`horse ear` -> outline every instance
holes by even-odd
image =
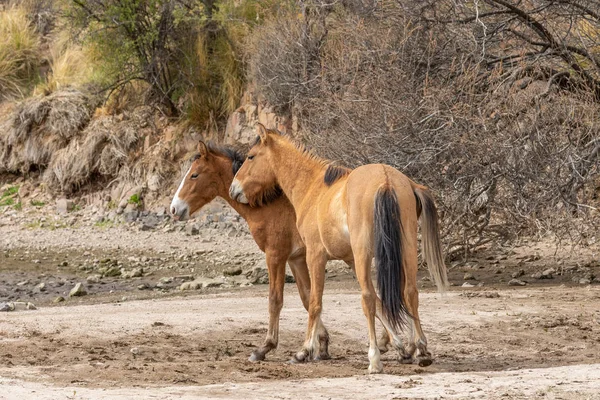
[[[259,136],[261,143],[266,143],[268,135],[268,133],[266,128],[263,124],[259,123],[257,123],[257,132]]]
[[[206,158],[207,157],[209,152],[207,147],[205,143],[201,140],[200,140],[198,144],[198,148],[197,149],[201,156]]]

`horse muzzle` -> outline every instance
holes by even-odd
[[[229,193],[231,198],[236,201],[240,203],[247,204],[249,203],[244,193],[240,183],[237,179],[234,179],[229,189]]]
[[[175,220],[183,221],[189,218],[189,208],[188,204],[177,197],[175,197],[172,202],[170,206],[170,210],[171,214]]]

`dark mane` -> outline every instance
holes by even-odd
[[[260,193],[260,195],[255,197],[251,199],[250,204],[253,207],[261,207],[266,205],[274,201],[283,195],[283,191],[279,185],[277,185],[269,189],[266,189]]]
[[[333,164],[329,164],[326,170],[324,177],[324,183],[328,186],[332,185],[339,179],[343,177],[348,175],[351,171],[350,169],[345,167],[339,166]]]
[[[220,145],[215,144],[211,142],[207,142],[207,147],[210,152],[219,154],[224,156],[228,158],[232,161],[232,170],[234,176],[241,167],[246,157],[246,154],[239,150],[228,146]]]
[[[246,153],[238,149],[228,146],[215,144],[215,143],[210,142],[206,144],[209,152],[221,155],[229,158],[232,162],[232,171],[234,176],[241,167],[246,158]],[[283,195],[283,191],[278,185],[272,188],[264,190],[259,197],[252,202],[252,206],[261,207],[269,204]]]

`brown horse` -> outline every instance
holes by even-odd
[[[243,162],[245,156],[233,149],[200,142],[191,166],[185,175],[172,201],[170,209],[173,216],[178,219],[184,220],[218,196],[226,200],[247,222],[251,233],[258,246],[266,255],[269,278],[269,327],[264,344],[250,355],[250,361],[264,360],[266,353],[277,347],[279,335],[279,318],[283,303],[283,294],[285,279],[285,266],[287,261],[295,278],[299,293],[304,306],[307,310],[310,292],[310,279],[305,257],[305,247],[295,226],[295,213],[290,203],[280,190],[275,190],[265,194],[259,201],[264,207],[253,207],[234,201],[229,197],[228,190],[235,174]],[[318,321],[321,344],[321,358],[328,358],[328,334],[322,323]]]
[[[270,131],[259,125],[259,136],[231,185],[230,194],[233,199],[251,204],[264,193],[280,187],[295,209],[297,227],[306,246],[306,256],[311,276],[308,327],[303,348],[294,357],[299,362],[316,357],[326,262],[331,259],[341,259],[353,266],[362,291],[362,305],[369,326],[369,373],[380,373],[383,368],[376,339],[375,316],[379,318],[392,337],[397,348],[402,344],[396,332],[406,324],[411,330],[411,341],[403,358],[411,359],[416,352],[421,366],[431,365],[431,356],[427,349],[427,341],[421,328],[418,312],[417,269],[417,219],[423,214],[423,239],[424,255],[431,273],[439,289],[444,290],[447,285],[446,269],[443,261],[437,222],[437,211],[432,197],[426,188],[415,183],[394,168],[381,164],[366,165],[350,170],[331,165],[275,131]],[[373,256],[377,266],[377,283],[381,300],[374,289],[370,271]]]

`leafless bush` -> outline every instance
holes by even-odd
[[[269,102],[289,101],[305,139],[322,154],[351,166],[382,161],[397,167],[416,180],[430,186],[437,195],[443,218],[446,242],[451,252],[470,251],[495,239],[513,238],[520,234],[546,234],[581,239],[597,233],[600,189],[600,103],[598,80],[597,47],[600,42],[597,15],[574,0],[518,2],[491,0],[479,2],[380,2],[356,12],[353,8],[339,6],[323,20],[327,23],[318,31],[304,30],[319,47],[285,46],[280,43],[298,43],[298,31],[274,28],[260,40],[253,63],[262,65],[259,88]],[[282,86],[283,98],[269,95]],[[590,23],[596,29],[579,38]],[[271,48],[277,48],[278,55],[267,57]]]

